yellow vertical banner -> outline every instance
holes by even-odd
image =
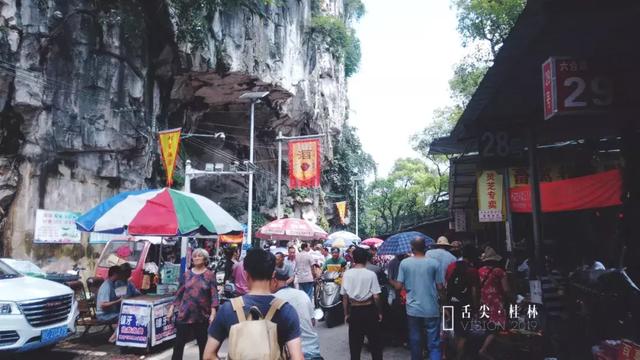
[[[345,222],[347,206],[347,202],[345,201],[340,201],[342,202],[337,202],[335,203],[337,210],[339,218],[341,224],[344,224]]]
[[[484,170],[477,177],[477,184],[479,219],[480,222],[499,222],[504,221],[504,204],[503,179],[502,175],[493,170]]]
[[[165,169],[167,181],[167,187],[170,187],[173,183],[173,176],[178,156],[178,151],[181,132],[181,128],[177,128],[161,131],[158,133],[162,162]]]

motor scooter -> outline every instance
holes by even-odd
[[[340,294],[340,273],[336,272],[326,272],[320,279],[319,283],[320,289],[318,297],[318,303],[324,314],[324,318],[326,323],[329,328],[342,324],[344,320],[344,313],[342,303],[342,297]]]

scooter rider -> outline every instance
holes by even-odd
[[[323,266],[323,271],[337,271],[342,272],[345,270],[347,263],[344,258],[340,256],[340,250],[337,248],[331,248],[331,257],[326,260]]]

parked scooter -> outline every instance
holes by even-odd
[[[344,320],[344,313],[342,303],[342,298],[340,294],[340,273],[336,272],[326,272],[321,278],[319,283],[320,289],[318,297],[318,303],[324,314],[324,318],[326,323],[329,328],[342,324]]]

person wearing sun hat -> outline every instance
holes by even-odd
[[[451,246],[448,240],[445,236],[440,236],[437,240],[435,247],[431,249],[426,252],[426,257],[435,259],[438,263],[438,276],[440,283],[445,284],[445,279],[446,271],[449,265],[457,260],[455,256],[448,251]]]

